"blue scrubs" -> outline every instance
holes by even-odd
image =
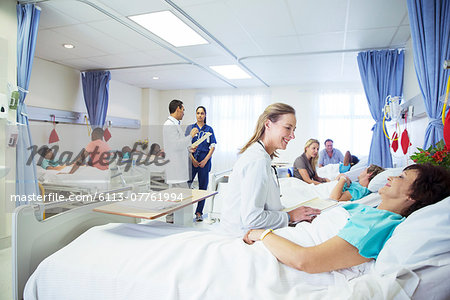
[[[405,218],[398,214],[389,211],[377,209],[369,206],[355,203],[343,205],[343,207],[349,212],[350,217],[346,225],[339,231],[338,236],[345,240],[358,249],[360,255],[367,258],[376,258],[386,242],[391,236],[394,230]]]
[[[201,128],[195,123],[187,127],[186,132],[187,136],[193,128],[197,128],[199,132],[193,139],[192,137],[192,143],[196,142],[200,138],[206,133],[210,131],[211,136],[204,141],[197,147],[196,151],[192,154],[195,159],[200,163],[207,155],[209,153],[211,144],[216,144],[216,139],[212,127],[206,124]],[[211,169],[211,159],[209,159],[207,163],[203,168],[197,167],[192,166],[191,179],[188,183],[191,185],[196,175],[198,174],[199,188],[201,190],[206,190],[208,186],[209,180],[209,173]],[[196,212],[202,214],[203,209],[205,201],[206,200],[198,201]]]

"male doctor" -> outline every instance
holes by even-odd
[[[166,167],[166,182],[171,187],[179,187],[186,188],[188,187],[187,182],[190,178],[189,173],[190,168],[189,153],[195,151],[195,148],[190,147],[192,139],[198,132],[198,128],[193,128],[188,136],[186,136],[180,125],[180,123],[184,115],[184,110],[183,102],[175,99],[170,102],[169,107],[169,112],[170,114],[164,124],[163,129],[163,134],[164,148],[166,155],[166,159],[170,160]]]

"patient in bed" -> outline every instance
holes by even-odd
[[[45,146],[39,149],[38,152],[43,159],[40,165],[43,169],[50,170],[60,170],[62,169],[67,166],[65,164],[61,164],[56,160],[55,159],[53,151],[49,148]]]
[[[368,187],[371,180],[378,174],[384,171],[384,169],[378,166],[372,164],[367,168],[362,171],[358,177],[358,182],[352,182],[347,175],[341,174],[336,177],[336,179],[338,182],[330,194],[330,198],[339,201],[351,201],[358,200],[366,196],[371,193]]]
[[[92,131],[91,138],[92,141],[83,149],[81,155],[78,157],[69,173],[69,174],[73,174],[84,162],[88,155],[90,159],[88,165],[95,167],[101,170],[105,170],[109,169],[109,161],[111,148],[109,146],[103,139],[104,132],[102,128],[98,127]]]
[[[243,240],[248,244],[252,244],[256,241],[262,241],[266,248],[281,262],[296,269],[311,273],[325,272],[352,267],[375,259],[394,230],[405,218],[413,212],[423,207],[436,203],[450,195],[450,172],[444,168],[428,164],[407,166],[401,175],[396,177],[389,177],[387,184],[379,190],[382,200],[381,204],[376,208],[360,204],[348,204],[342,207],[348,212],[349,217],[347,222],[337,235],[320,244],[309,247],[304,247],[276,234],[270,229],[249,230]],[[312,224],[320,220],[318,217]]]

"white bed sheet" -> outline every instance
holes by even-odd
[[[283,206],[289,208],[297,205],[301,203],[317,197],[321,199],[328,199],[331,192],[337,183],[337,181],[333,181],[316,185],[312,184],[308,184],[303,181],[293,177],[283,178],[279,179],[281,195],[281,201]],[[382,201],[378,193],[372,193],[358,200],[352,202],[359,203],[374,206],[378,205]],[[350,203],[348,202],[341,202],[344,203]]]
[[[82,166],[73,174],[57,174],[60,173],[68,173],[72,167],[68,166],[61,170],[46,170],[38,166],[37,175],[39,182],[47,184],[63,185],[83,188],[87,188],[91,190],[98,191],[104,191],[110,189],[110,179],[111,175],[110,170],[101,170],[97,168],[88,166]]]
[[[140,224],[110,224],[92,228],[68,245],[43,261],[27,282],[24,293],[26,299],[164,299],[242,299],[312,299],[335,298],[336,294],[343,298],[347,298],[353,294],[349,280],[371,271],[373,263],[368,263],[343,270],[318,274],[309,274],[295,270],[281,263],[259,242],[251,246],[244,243],[242,239],[220,235],[211,231],[195,231],[158,222],[152,222],[146,225]],[[294,228],[284,228],[276,231],[281,235],[303,245],[314,245],[330,238],[347,222],[348,212],[338,206],[316,218],[314,225],[305,222]]]
[[[339,164],[329,164],[325,166],[320,168],[316,168],[318,176],[332,180],[333,180],[337,177],[336,176],[340,174],[339,169]],[[358,163],[351,167],[350,171],[343,173],[346,175],[353,181],[357,180],[357,179],[359,175],[367,166],[368,161],[367,157],[363,157]]]

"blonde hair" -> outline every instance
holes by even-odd
[[[251,145],[261,139],[265,131],[265,123],[268,119],[272,122],[277,122],[281,116],[287,114],[291,114],[295,115],[295,109],[289,105],[282,103],[275,103],[270,105],[269,105],[259,117],[256,126],[255,130],[253,135],[247,143],[240,149],[239,154],[241,154],[247,150]],[[271,155],[271,158],[278,157],[276,152]]]
[[[306,153],[306,149],[312,145],[313,143],[317,143],[318,145],[318,149],[320,148],[320,144],[318,140],[316,139],[309,139],[305,144],[304,149],[304,153]],[[310,162],[312,167],[315,173],[316,170],[316,166],[319,158],[319,155],[318,155],[315,157],[310,159]]]

